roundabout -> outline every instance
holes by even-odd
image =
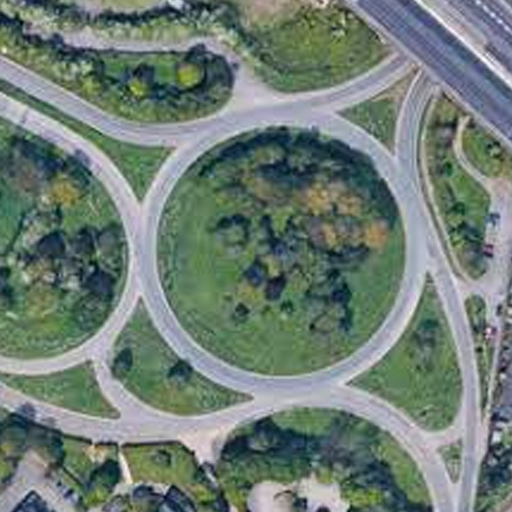
[[[234,365],[262,373],[283,374],[307,373],[334,364],[361,346],[387,315],[402,275],[404,258],[402,226],[394,199],[366,156],[337,141],[308,130],[291,130],[281,127],[240,135],[205,154],[180,180],[170,196],[161,222],[159,255],[162,280],[171,304],[181,322],[200,344]],[[377,278],[381,281],[378,289],[369,285]]]
[[[416,201],[417,194],[408,178],[404,179],[388,151],[363,131],[342,119],[322,112],[313,111],[301,115],[285,116],[278,112],[271,116],[266,114],[256,121],[237,122],[235,126],[223,124],[191,147],[187,145],[180,147],[165,164],[153,183],[143,204],[144,215],[143,226],[144,240],[141,244],[142,278],[143,296],[154,324],[176,353],[183,359],[191,361],[196,369],[214,381],[249,394],[256,394],[264,390],[279,389],[284,393],[333,381],[345,382],[370,367],[387,353],[396,342],[413,312],[420,297],[426,270],[426,252],[423,247],[424,237],[412,227],[422,222],[422,214]],[[312,127],[324,136],[344,143],[354,151],[371,156],[372,164],[395,199],[405,235],[405,264],[395,299],[388,314],[372,335],[345,359],[325,365],[323,369],[308,369],[300,375],[271,376],[235,365],[221,359],[201,345],[182,326],[173,308],[169,305],[164,287],[161,281],[158,257],[159,230],[165,210],[166,198],[171,197],[171,205],[173,191],[187,171],[202,156],[233,137],[256,130],[268,129],[273,126],[284,126],[296,130],[308,130]]]

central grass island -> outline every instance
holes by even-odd
[[[244,134],[211,150],[192,166],[179,181],[170,196],[160,227],[160,272],[170,303],[183,327],[205,348],[227,361],[246,369],[262,373],[287,375],[313,371],[336,363],[366,342],[385,317],[394,301],[404,267],[404,234],[397,206],[388,188],[368,157],[342,143],[312,131],[276,127]]]

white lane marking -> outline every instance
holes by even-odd
[[[479,8],[485,13],[499,25],[510,35],[512,35],[512,29],[503,18],[502,16],[486,4],[484,0],[472,0],[475,5]]]

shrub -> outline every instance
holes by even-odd
[[[177,67],[177,76],[178,84],[181,89],[191,89],[201,84],[202,81],[204,80],[205,74],[204,68],[198,64],[190,62],[184,61],[179,63]]]

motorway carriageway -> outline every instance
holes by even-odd
[[[463,103],[498,135],[507,140],[512,148],[512,90],[497,76],[474,54],[430,14],[414,1],[408,0],[357,0],[354,5],[356,10],[401,47],[403,51],[415,60],[419,61]]]

